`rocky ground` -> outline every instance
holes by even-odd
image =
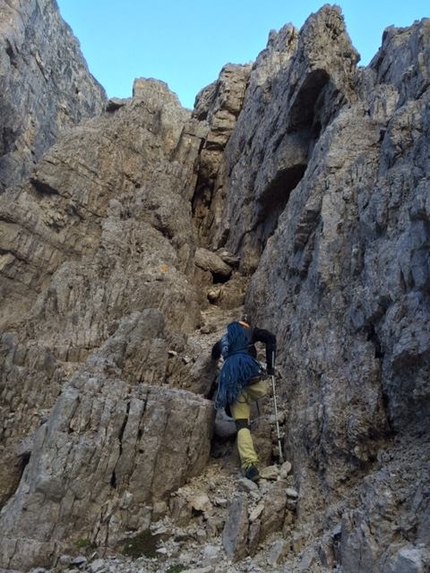
[[[123,540],[115,552],[105,553],[82,542],[74,555],[62,555],[50,573],[261,573],[270,571],[276,573],[322,573],[326,571],[341,573],[342,569],[333,559],[341,532],[341,526],[336,527],[306,547],[304,543],[304,533],[295,530],[295,515],[300,493],[294,487],[294,470],[289,462],[276,463],[261,469],[262,478],[258,485],[242,477],[238,471],[237,456],[233,443],[229,442],[222,457],[212,459],[205,472],[192,480],[172,495],[167,507],[160,503],[160,519],[151,525],[146,533]],[[411,499],[410,483],[424,484],[430,472],[430,444],[424,438],[421,447],[422,464],[417,458],[416,448],[408,447],[407,441],[398,440],[389,450],[380,452],[377,470],[332,511],[338,513],[367,497],[366,504],[373,505],[375,514],[380,512],[388,521],[383,525],[392,529],[393,543],[397,532],[406,533],[427,526],[410,516],[401,522],[390,518],[398,503],[417,505],[425,503],[425,499]],[[396,571],[423,573],[430,557],[430,552],[424,546],[418,549],[404,549],[399,557]],[[263,541],[252,544],[259,527],[259,519],[265,512],[266,518],[263,523],[268,532]],[[31,573],[46,573],[45,569],[33,569]],[[273,520],[267,520],[267,511],[272,513]],[[415,469],[421,465],[422,471],[418,476]],[[416,435],[409,446],[418,441]],[[384,520],[378,517],[380,527]]]
[[[119,543],[116,550],[96,548],[86,539],[78,540],[74,553],[61,555],[53,569],[35,568],[31,573],[77,573],[81,572],[96,573],[178,573],[237,573],[242,572],[285,571],[285,559],[301,547],[293,541],[295,514],[299,494],[295,488],[292,466],[289,461],[279,461],[276,430],[271,387],[269,383],[270,393],[253,410],[252,430],[257,449],[264,459],[260,467],[261,480],[256,484],[241,475],[235,441],[235,428],[232,420],[222,412],[216,418],[211,460],[204,472],[173,493],[168,501],[154,505],[154,514],[160,518],[139,534],[132,532]],[[210,355],[211,346],[219,337],[226,323],[241,316],[244,308],[224,309],[210,304],[202,313],[202,328],[189,338],[189,344],[198,346],[202,355]],[[299,557],[288,563],[288,571],[321,571],[312,567],[313,559]],[[278,415],[282,422],[284,414],[281,410]]]
[[[74,557],[62,555],[52,572],[70,572],[86,571],[94,573],[136,572],[140,571],[170,573],[184,571],[200,573],[235,572],[286,571],[281,563],[289,549],[289,542],[280,533],[273,532],[262,544],[255,547],[256,557],[249,556],[236,561],[232,552],[236,549],[235,544],[240,543],[240,526],[240,511],[246,503],[250,525],[255,524],[265,508],[277,501],[283,489],[292,521],[298,492],[292,487],[292,478],[286,474],[291,465],[287,461],[283,466],[275,465],[265,468],[261,473],[269,479],[261,479],[259,486],[241,477],[230,457],[229,460],[214,460],[205,473],[192,481],[173,495],[170,502],[171,512],[151,526],[150,533],[126,540],[116,555],[104,555],[99,551],[93,551],[89,548],[82,548],[82,554]],[[288,569],[294,571],[312,570],[300,567]],[[226,521],[229,525],[230,538],[225,526]],[[181,527],[181,513],[182,521],[187,524]],[[192,518],[187,517],[191,512]]]

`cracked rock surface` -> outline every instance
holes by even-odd
[[[0,31],[5,40],[3,101],[11,92],[7,86],[23,85],[32,96],[23,115],[20,98],[11,98],[0,111],[5,127],[1,162],[0,229],[0,567],[2,571],[102,572],[256,572],[423,573],[430,565],[429,503],[430,296],[429,20],[425,18],[404,29],[386,29],[378,52],[368,67],[360,68],[339,8],[327,5],[309,17],[300,31],[289,25],[270,33],[267,46],[251,65],[225,65],[216,81],[198,94],[194,111],[184,110],[163,81],[136,78],[131,98],[106,102],[75,50],[76,46],[51,0],[7,1],[0,10],[35,19],[44,15],[54,47],[56,34],[66,42],[69,71],[48,98],[45,87],[61,68],[44,41],[37,52],[28,25],[4,19]],[[228,322],[244,316],[276,334],[278,342],[276,384],[278,419],[274,417],[273,390],[252,409],[251,425],[262,477],[258,485],[240,476],[233,420],[213,409],[214,384],[219,366],[209,355]],[[78,85],[87,94],[76,109],[69,101],[69,120],[57,122],[55,110]],[[15,135],[7,131],[9,117],[28,118],[33,127],[18,123]],[[53,113],[32,115],[42,99]]]

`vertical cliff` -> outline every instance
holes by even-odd
[[[106,99],[105,91],[90,74],[80,50],[79,45],[70,28],[61,18],[55,0],[7,0],[0,5],[0,116],[1,120],[0,155],[0,192],[11,185],[22,181],[42,155],[56,140],[59,134],[85,118],[97,115],[103,109]]]
[[[12,175],[0,197],[1,372],[0,385],[0,493],[3,506],[0,522],[0,567],[25,571],[35,566],[60,568],[85,543],[101,556],[110,555],[153,528],[160,533],[159,562],[144,561],[149,571],[165,571],[179,563],[202,564],[210,571],[234,570],[380,572],[424,571],[429,563],[430,526],[428,519],[430,266],[429,150],[429,19],[405,29],[386,29],[381,48],[367,68],[360,68],[338,7],[325,6],[307,20],[300,32],[289,25],[269,35],[268,45],[251,66],[224,66],[217,81],[200,92],[193,113],[184,110],[163,82],[136,79],[132,98],[112,102],[105,111],[58,136],[45,115],[39,129],[47,151],[20,185]],[[253,429],[265,471],[259,490],[240,480],[229,440],[229,420],[215,419],[209,391],[217,370],[208,353],[226,321],[237,317],[243,306],[254,321],[276,333],[278,340],[278,397],[284,454],[291,464],[276,466],[270,398],[264,401]],[[38,63],[29,46],[28,68],[48,66],[44,58]],[[94,106],[72,117],[99,112],[97,97],[88,97]],[[54,4],[33,2],[40,10],[42,5],[57,19]],[[14,156],[22,178],[29,165]],[[81,69],[70,51],[70,69]]]
[[[354,71],[345,59],[342,66],[311,61],[309,70],[297,74],[307,86],[313,85],[313,105],[298,117],[308,117],[305,133],[311,134],[306,145],[307,157],[301,156],[302,175],[299,179],[289,174],[297,159],[287,165],[272,152],[273,167],[268,189],[276,182],[275,197],[285,202],[275,230],[267,242],[247,294],[247,303],[261,320],[265,317],[278,334],[284,377],[283,395],[287,405],[286,446],[294,466],[301,468],[300,489],[306,493],[299,504],[301,514],[317,517],[330,499],[342,516],[341,552],[345,571],[379,571],[386,560],[393,567],[395,551],[428,544],[428,535],[422,527],[428,507],[425,491],[426,455],[422,456],[428,445],[429,373],[429,199],[428,125],[429,20],[405,30],[385,32],[382,47],[368,68]],[[297,131],[285,124],[269,136],[278,141],[287,158],[295,155]],[[345,509],[345,494],[353,485],[369,504],[357,500],[355,510]],[[384,465],[384,452],[393,439],[397,443],[396,463]],[[309,104],[309,98],[298,88],[290,100]],[[334,522],[326,515],[319,525],[325,530]],[[384,536],[387,550],[374,548]],[[264,210],[264,194],[257,207]],[[264,168],[258,174],[256,181],[261,181]],[[291,64],[287,77],[295,72]],[[411,521],[409,511],[417,512]]]
[[[429,424],[429,211],[429,116],[429,20],[401,30],[386,29],[381,48],[367,69],[356,67],[358,56],[351,45],[337,10],[326,8],[308,20],[299,34],[289,25],[273,36],[253,66],[241,114],[224,152],[212,206],[218,220],[211,233],[213,248],[225,247],[241,258],[239,269],[244,275],[252,275],[246,294],[246,309],[253,319],[277,333],[282,380],[279,391],[286,417],[284,426],[287,456],[298,470],[296,477],[301,493],[298,508],[301,524],[291,530],[305,541],[319,532],[334,531],[338,514],[342,515],[342,535],[327,552],[323,541],[321,553],[341,552],[345,571],[380,571],[384,561],[397,570],[396,552],[428,544],[425,514],[429,507],[425,491]],[[397,459],[390,469],[383,462],[394,441]],[[358,498],[346,510],[345,499],[354,490]],[[326,512],[327,503],[337,510]],[[387,550],[378,545],[383,537]],[[360,496],[366,496],[367,510]]]

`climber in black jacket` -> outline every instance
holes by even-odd
[[[251,326],[247,321],[241,320],[230,323],[225,334],[212,348],[212,359],[216,360],[222,356],[224,360],[218,379],[218,388],[215,400],[215,409],[225,408],[229,410],[236,424],[238,449],[242,467],[245,477],[254,481],[259,480],[259,473],[257,467],[258,458],[254,447],[249,425],[251,404],[267,393],[266,373],[256,358],[257,354],[255,346],[255,342],[263,342],[266,347],[266,362],[268,375],[274,375],[276,347],[276,338],[273,334],[266,330]]]

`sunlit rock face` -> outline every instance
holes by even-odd
[[[39,125],[45,153],[28,176],[27,151],[14,156],[0,201],[1,372],[0,385],[0,494],[3,507],[0,522],[0,567],[19,570],[52,566],[61,552],[73,552],[81,541],[112,551],[126,534],[143,531],[162,516],[199,563],[196,523],[205,525],[204,547],[219,545],[223,556],[239,562],[248,555],[269,571],[280,560],[308,569],[395,573],[427,567],[430,532],[428,505],[430,219],[429,186],[429,20],[385,32],[381,49],[367,68],[360,68],[339,10],[327,5],[307,20],[300,32],[289,25],[269,35],[268,45],[252,65],[223,67],[217,80],[198,95],[193,113],[183,109],[163,81],[136,79],[131,99],[111,100],[102,113],[102,97],[88,96],[88,107],[72,118],[96,115],[59,136],[45,116]],[[225,323],[243,313],[278,336],[277,387],[282,444],[288,467],[276,467],[270,399],[265,400],[255,434],[266,478],[258,493],[229,474],[223,499],[216,488],[212,464],[216,463],[213,433],[229,420],[215,421],[210,389],[217,372],[209,351]],[[16,52],[18,60],[45,69],[53,54],[42,56],[40,65],[29,47]],[[59,36],[64,28],[52,3],[28,2],[28,12],[45,9],[58,23]],[[76,85],[73,73],[57,88],[61,99]],[[53,110],[58,105],[37,87],[29,109],[46,96]],[[80,70],[83,62],[70,51],[70,70]],[[279,536],[277,550],[264,544],[274,533]],[[12,70],[3,79],[12,82]]]
[[[90,74],[81,53],[79,45],[70,28],[62,19],[54,0],[11,0],[0,5],[0,115],[1,121],[0,154],[0,193],[9,186],[22,181],[42,155],[55,141],[58,135],[82,120],[100,113],[106,102],[105,91]]]

